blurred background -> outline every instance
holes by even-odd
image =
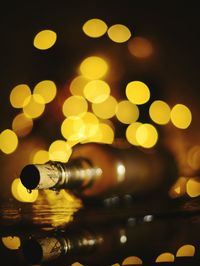
[[[0,29],[1,74],[0,79],[1,94],[0,101],[0,154],[1,176],[0,197],[3,201],[13,197],[20,201],[31,202],[37,199],[37,194],[29,193],[19,183],[19,174],[23,166],[29,163],[43,163],[51,159],[65,162],[69,159],[75,145],[92,141],[111,144],[122,138],[132,145],[149,149],[161,143],[167,147],[176,157],[180,172],[179,183],[173,188],[172,197],[176,197],[185,193],[192,198],[200,195],[200,185],[197,177],[200,164],[199,116],[200,112],[199,99],[200,34],[199,23],[199,11],[196,4],[179,4],[168,1],[159,3],[140,1],[112,1],[58,1],[54,2],[46,1],[12,2],[1,8]]]

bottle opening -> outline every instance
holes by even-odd
[[[21,181],[24,186],[29,190],[34,189],[38,186],[40,179],[40,175],[39,170],[35,167],[37,166],[31,165],[26,165],[22,170],[20,176]]]

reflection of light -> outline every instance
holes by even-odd
[[[74,117],[69,117],[65,119],[62,123],[61,128],[61,132],[64,138],[70,141],[76,141],[82,139],[84,135],[85,126],[83,120],[78,116],[72,116]]]
[[[108,119],[112,117],[116,114],[117,105],[117,101],[114,97],[110,95],[106,100],[100,103],[93,103],[92,105],[92,109],[95,114],[96,115],[100,118],[104,119]]]
[[[126,172],[124,165],[120,163],[117,165],[117,180],[120,182],[124,180],[125,176],[125,170]]]
[[[45,150],[38,150],[33,156],[32,163],[37,164],[43,164],[47,162],[48,160],[49,162],[49,152]]]
[[[3,244],[4,244],[5,247],[11,250],[16,250],[20,248],[21,244],[20,238],[16,236],[8,236],[6,237],[2,237],[2,239],[1,239]]]
[[[116,263],[114,264],[110,265],[112,266],[120,266],[120,264]]]
[[[13,131],[18,135],[16,136],[23,137],[29,134],[31,131],[33,127],[33,121],[32,119],[25,116],[24,113],[22,113],[18,114],[13,120],[12,123],[12,127]]]
[[[13,153],[16,149],[18,145],[18,139],[16,133],[9,129],[5,129],[7,130],[2,131],[0,135],[0,148],[2,151],[3,152],[7,154]]]
[[[194,256],[195,252],[195,247],[192,245],[183,245],[183,246],[179,248],[176,254],[177,257],[190,257]]]
[[[138,146],[139,144],[136,138],[136,132],[139,126],[143,124],[139,122],[135,122],[131,124],[127,127],[126,132],[126,138],[130,144],[131,143],[133,145]]]
[[[200,179],[198,178],[191,178],[187,181],[186,186],[186,190],[187,194],[191,197],[195,197],[200,196]]]
[[[80,70],[82,74],[85,78],[92,79],[99,79],[103,77],[106,73],[108,69],[108,65],[107,65],[106,61],[105,61],[101,58],[96,56],[92,56],[90,57],[89,57],[84,60],[83,61],[80,66]]]
[[[88,82],[85,87],[84,90],[84,95],[87,100],[93,103],[99,103],[103,102],[109,97],[110,93],[110,88],[108,84],[105,81],[101,80],[93,80],[89,82]]]
[[[151,105],[149,109],[149,113],[151,118],[155,123],[163,125],[168,123],[170,120],[170,108],[166,102],[158,100],[155,100]]]
[[[84,266],[84,265],[78,262],[74,262],[74,263],[70,265],[72,266]]]
[[[120,24],[116,24],[112,26],[108,29],[107,33],[110,39],[115,42],[120,43],[126,42],[131,37],[131,33],[129,29],[124,25]]]
[[[23,107],[25,103],[24,103],[26,98],[31,95],[31,91],[28,85],[24,84],[20,84],[16,86],[12,89],[12,90],[10,94],[10,101],[11,105],[15,108],[21,108]]]
[[[21,202],[33,202],[37,200],[38,194],[38,190],[34,190],[30,192],[28,192],[26,188],[22,185],[21,180],[18,178],[17,178],[13,180],[11,187],[11,191],[14,198]]]
[[[40,82],[34,87],[33,93],[35,94],[39,94],[42,98],[41,100],[40,98],[37,100],[42,101],[38,103],[48,103],[52,101],[55,97],[57,92],[57,88],[54,82],[50,80],[44,80]]]
[[[158,134],[156,129],[153,125],[146,123],[141,125],[140,125],[136,131],[136,139],[137,141],[142,147],[149,148],[153,147],[157,142],[158,138]]]
[[[71,155],[72,151],[71,146],[68,145],[66,141],[62,140],[57,140],[52,143],[51,144],[49,148],[49,156],[50,160],[55,161],[67,162],[69,158]]]
[[[130,256],[125,259],[124,260],[122,263],[122,265],[142,265],[143,262],[142,261],[139,257],[135,256]]]
[[[143,221],[146,222],[152,222],[154,218],[153,215],[146,215],[143,217]]]
[[[198,145],[196,145],[191,148],[190,149],[188,152],[187,157],[187,162],[190,167],[195,170],[196,170],[200,169],[200,146]]]
[[[174,262],[174,255],[171,253],[165,252],[167,253],[163,253],[159,255],[156,259],[156,262]]]
[[[130,102],[135,103],[133,104],[138,104],[138,105],[146,103],[149,100],[150,96],[150,92],[148,86],[144,83],[140,81],[131,81],[133,82],[129,82],[126,87],[126,95]]]
[[[170,189],[169,194],[171,198],[176,198],[181,196],[185,194],[186,190],[186,186],[187,178],[185,177],[179,177],[176,182]]]
[[[91,19],[84,23],[83,28],[82,28],[85,34],[90,37],[95,38],[99,37],[105,34],[107,30],[107,26],[105,22],[99,19],[95,18],[93,19]]]
[[[81,75],[76,77],[71,81],[70,86],[69,88],[72,95],[76,95],[83,96],[83,91],[85,86],[88,82],[88,78],[87,80],[83,75],[82,77]]]
[[[84,97],[76,95],[77,96],[71,96],[66,99],[63,104],[62,108],[63,114],[67,117],[71,116],[75,116],[85,112],[87,112],[88,106],[88,104]]]
[[[133,37],[128,43],[128,48],[131,54],[136,57],[139,58],[146,58],[152,55],[153,51],[153,48],[151,42],[147,39],[143,37]]]
[[[42,115],[45,109],[45,105],[46,104],[42,103],[43,99],[39,94],[34,94],[30,96],[25,100],[26,105],[23,107],[23,111],[25,115],[29,118],[36,118]]]
[[[37,34],[34,38],[34,39],[33,43],[36,48],[41,50],[45,50],[50,48],[55,44],[57,37],[56,33],[54,31],[50,30],[44,30],[37,33]]]
[[[139,111],[138,107],[134,104],[128,101],[129,100],[124,100],[120,102],[119,102],[117,106],[116,116],[119,121],[125,124],[129,124],[134,122],[138,119],[139,115]]]
[[[127,238],[126,235],[122,235],[120,238],[120,242],[123,244],[127,242]]]
[[[172,108],[171,113],[171,120],[172,122],[177,128],[184,129],[188,128],[192,120],[192,116],[191,112],[189,108],[182,104],[177,104]]]

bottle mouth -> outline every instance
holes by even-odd
[[[38,186],[40,179],[40,173],[36,166],[32,165],[26,165],[22,170],[20,175],[20,179],[23,185],[28,189],[34,189]]]

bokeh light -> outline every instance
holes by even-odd
[[[143,147],[146,148],[150,148],[154,146],[157,142],[158,138],[158,133],[156,129],[153,125],[146,123],[139,126],[136,131],[136,139],[139,144]]]
[[[75,96],[71,96],[66,99],[63,104],[62,109],[63,114],[67,117],[71,116],[75,116],[81,114],[85,112],[87,112],[88,108],[88,104],[84,97],[76,95]]]
[[[196,146],[192,146],[189,150],[187,154],[187,162],[190,167],[194,170],[199,170],[200,168],[200,145],[194,145]]]
[[[150,41],[147,39],[143,37],[138,37],[140,36],[136,37],[135,37],[129,40],[128,44],[128,48],[131,54],[136,57],[142,59],[147,58],[151,56],[153,52],[153,47]]]
[[[198,177],[194,177],[190,178],[187,182],[186,187],[186,191],[189,196],[193,198],[193,197],[197,197],[200,196],[200,181]]]
[[[21,202],[35,202],[37,200],[38,196],[38,190],[28,191],[22,184],[20,179],[19,178],[15,178],[12,183],[11,186],[11,190],[13,197],[17,200]]]
[[[159,255],[156,259],[156,263],[165,262],[174,262],[174,258],[175,259],[173,254],[168,252],[164,253],[163,253]]]
[[[99,126],[99,119],[95,116],[96,115],[90,112],[87,112],[81,115],[80,116],[84,124],[84,133],[83,138],[86,139],[84,138],[89,138],[94,135],[97,131]]]
[[[90,56],[92,57],[88,57],[84,60],[82,62],[80,65],[80,71],[85,78],[92,79],[99,79],[103,77],[106,73],[108,69],[108,65],[106,61],[100,57],[96,56]]]
[[[182,246],[177,250],[176,257],[193,257],[195,254],[195,247],[193,245],[187,244]]]
[[[33,121],[32,119],[27,117],[24,113],[20,113],[13,119],[12,123],[12,127],[13,131],[17,134],[18,137],[24,137],[28,135],[31,131],[33,127]]]
[[[134,122],[138,119],[139,115],[139,111],[138,107],[134,104],[127,100],[123,100],[119,102],[117,106],[116,116],[119,121],[125,124],[130,124]]]
[[[72,151],[71,147],[66,141],[62,140],[56,140],[50,145],[49,150],[49,159],[53,161],[67,162],[68,161],[70,156],[71,156]]]
[[[105,34],[107,30],[107,26],[105,22],[102,20],[97,18],[93,18],[85,22],[82,28],[84,33],[88,36],[92,38],[96,38],[100,37]]]
[[[7,154],[11,154],[12,153],[17,149],[18,145],[18,138],[15,132],[9,129],[5,129],[5,130],[1,132],[0,137],[0,149],[1,149],[3,153]]]
[[[192,114],[189,108],[186,106],[182,104],[177,104],[172,108],[171,113],[171,120],[172,122],[177,128],[184,129],[188,128],[191,123],[192,119]]]
[[[5,236],[7,237],[2,237],[1,239],[4,246],[7,248],[11,250],[15,250],[19,249],[21,245],[21,241],[19,237],[17,236]]]
[[[154,122],[158,124],[163,125],[167,124],[170,120],[170,113],[171,111],[169,105],[165,102],[160,100],[156,100],[150,105],[149,112],[150,117]]]
[[[88,82],[89,80],[83,76],[82,75],[75,77],[71,82],[69,88],[70,91],[72,95],[75,95],[84,96],[83,91],[85,86]]]
[[[35,164],[43,164],[49,161],[49,152],[45,150],[39,150],[35,152],[33,156],[32,163]]]
[[[25,104],[25,100],[31,95],[31,91],[28,85],[24,84],[20,84],[16,86],[11,90],[10,97],[10,101],[11,105],[15,108],[23,108]]]
[[[135,122],[133,123],[132,123],[127,127],[126,132],[126,138],[130,144],[131,142],[131,144],[136,146],[140,145],[137,140],[136,136],[136,132],[139,126],[143,124],[139,122]]]
[[[129,28],[124,25],[120,24],[114,24],[116,25],[112,25],[107,31],[108,37],[113,41],[117,43],[123,43],[129,40],[131,36],[131,32],[130,32]]]
[[[44,30],[43,30],[37,33],[35,37],[34,36],[33,44],[37,49],[44,50],[51,48],[55,43],[57,38],[57,34],[53,31],[48,29]]]
[[[84,95],[87,100],[93,103],[99,103],[103,102],[109,97],[110,93],[110,88],[108,84],[105,81],[101,80],[93,80],[89,82],[88,82],[85,87],[84,90]]]
[[[32,94],[32,95],[28,97],[25,101],[25,106],[23,107],[23,111],[25,115],[29,118],[33,118],[33,119],[37,118],[42,115],[45,109],[45,104],[41,102],[43,102],[43,98],[38,94]]]
[[[174,185],[170,188],[169,193],[170,197],[173,198],[177,198],[182,196],[185,195],[186,191],[186,185],[188,178],[186,177],[180,176],[182,177],[178,177],[177,180]]]
[[[129,82],[126,87],[126,95],[130,102],[131,102],[138,105],[146,103],[149,100],[150,96],[150,91],[148,87],[144,82],[138,81],[131,81],[133,82]]]
[[[55,97],[57,92],[57,88],[54,82],[50,80],[44,80],[42,81],[41,81],[34,87],[33,94],[38,94],[43,98],[38,97],[39,103],[48,103],[52,101]]]
[[[144,263],[142,261],[139,257],[135,256],[128,256],[130,257],[125,258],[122,263],[122,265],[141,265]]]
[[[111,117],[115,116],[117,108],[117,101],[114,97],[110,95],[106,100],[100,103],[93,103],[92,105],[92,109],[95,115],[99,117],[99,118],[106,119],[113,118]]]
[[[85,127],[84,121],[78,116],[71,116],[73,117],[69,117],[64,120],[61,125],[61,132],[63,137],[69,141],[78,141],[82,139],[83,139],[84,135]]]

